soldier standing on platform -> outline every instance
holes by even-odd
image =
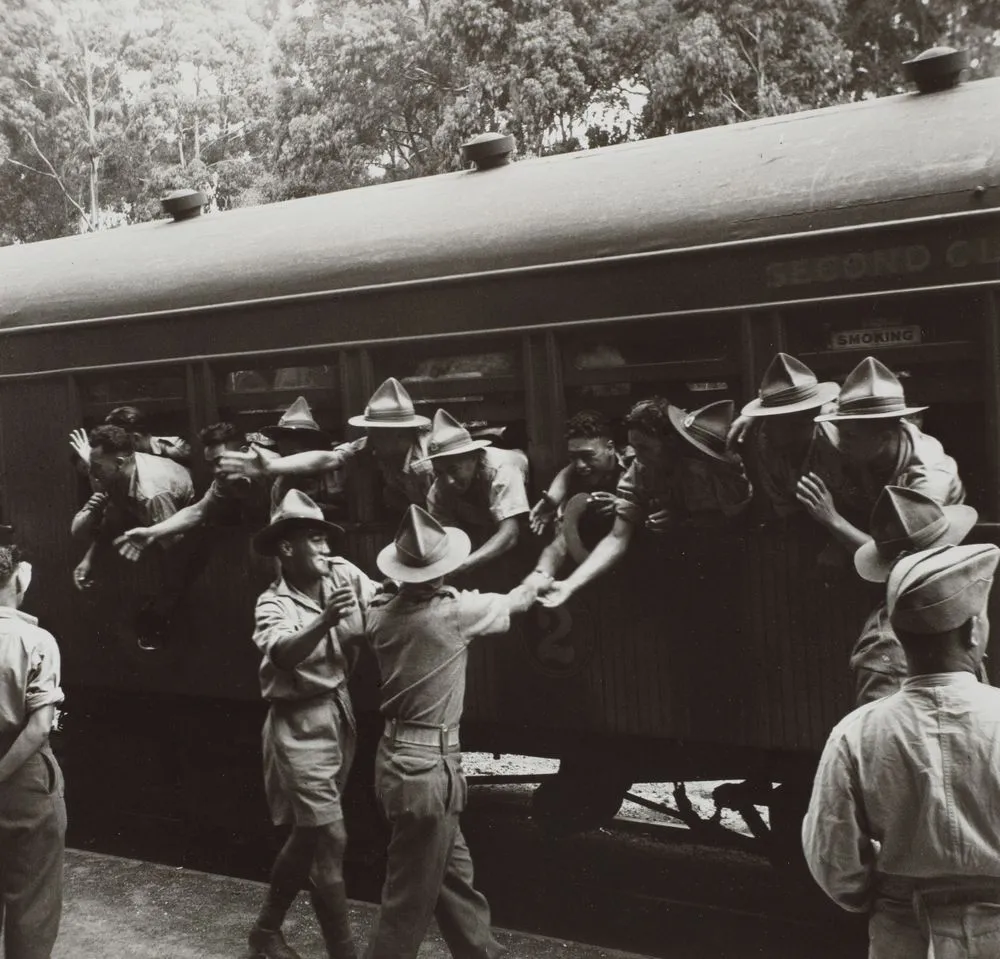
[[[637,528],[642,527],[654,534],[667,533],[673,526],[713,526],[739,514],[749,505],[752,490],[739,457],[726,451],[726,437],[733,418],[733,401],[717,401],[690,414],[659,397],[637,402],[626,418],[630,443],[637,457],[621,479],[617,491],[617,515],[612,530],[565,580],[553,582],[539,599],[544,606],[555,607],[567,601],[580,588],[616,565],[624,556]]]
[[[427,510],[440,524],[458,526],[472,538],[472,552],[453,574],[466,573],[489,564],[518,545],[522,525],[530,511],[526,488],[528,461],[523,451],[492,448],[490,440],[472,439],[470,432],[444,410],[440,409],[435,414],[427,453],[437,476],[427,497]]]
[[[286,483],[294,476],[324,476],[328,482],[342,489],[351,474],[362,474],[366,482],[373,481],[375,470],[382,476],[386,506],[402,512],[410,504],[424,505],[433,479],[433,470],[426,458],[427,453],[423,435],[431,423],[428,418],[415,413],[412,399],[399,381],[390,377],[373,394],[364,413],[350,418],[349,425],[365,428],[366,436],[351,443],[342,444],[333,449],[319,449],[271,458],[265,453],[232,453],[223,458],[221,465],[227,473],[278,478]]]
[[[365,631],[378,662],[381,679],[381,709],[387,724],[376,758],[376,788],[392,830],[380,914],[365,959],[415,959],[433,915],[455,959],[493,959],[505,952],[491,934],[489,906],[473,885],[473,865],[458,821],[468,793],[461,765],[459,725],[463,709],[469,644],[478,637],[503,634],[509,630],[511,614],[526,612],[535,600],[534,590],[521,586],[506,594],[459,591],[443,585],[444,578],[460,566],[471,552],[469,536],[458,528],[444,528],[424,510],[411,505],[394,542],[378,553],[377,564],[382,573],[402,584],[393,598],[379,598],[370,606]]]
[[[282,574],[257,600],[254,641],[264,655],[260,670],[262,694],[271,705],[263,730],[264,781],[274,824],[292,826],[291,833],[273,865],[267,897],[249,937],[251,959],[298,959],[298,954],[285,943],[281,931],[283,920],[298,891],[311,883],[310,893],[330,959],[355,959],[342,871],[346,838],[340,800],[354,754],[356,727],[347,688],[347,662],[338,637],[363,630],[362,613],[379,588],[351,563],[331,555],[327,538],[343,530],[323,519],[322,510],[303,493],[293,489],[286,494],[270,523],[254,537],[254,547],[261,555],[278,557]]]
[[[908,676],[898,692],[855,709],[833,729],[822,754],[802,832],[806,859],[817,883],[842,909],[869,914],[869,959],[965,959],[1000,956],[1000,840],[996,812],[1000,786],[1000,690],[978,682],[985,638],[982,621],[1000,552],[994,545],[943,546],[905,556],[894,565],[887,584],[887,612],[907,657]]]
[[[66,819],[62,774],[48,744],[57,705],[64,699],[60,684],[60,654],[53,636],[39,627],[36,619],[18,610],[30,582],[31,566],[20,559],[17,547],[7,542],[0,547],[0,931],[7,959],[49,959],[57,936],[62,908],[63,860]]]

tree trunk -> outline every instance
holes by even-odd
[[[96,127],[97,123],[93,84],[93,64],[89,48],[84,47],[84,66],[89,162],[88,178],[89,194],[89,218],[88,231],[99,230],[100,221],[99,198],[99,153],[97,148]]]

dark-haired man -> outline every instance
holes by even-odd
[[[64,700],[60,684],[60,653],[54,637],[39,627],[36,619],[18,610],[30,582],[31,566],[21,559],[16,545],[0,545],[0,920],[7,959],[49,959],[57,936],[62,904],[62,876],[66,815],[61,772],[48,744],[57,704]]]
[[[855,709],[833,729],[822,753],[802,834],[806,860],[818,884],[842,909],[869,914],[869,959],[965,959],[1000,956],[1000,834],[996,827],[996,798],[1000,793],[1000,690],[977,681],[985,643],[983,616],[1000,554],[994,545],[939,546],[900,558],[889,573],[886,596],[889,619],[906,655],[908,674],[899,691]]]
[[[112,409],[105,418],[105,424],[121,427],[132,435],[135,451],[169,458],[185,466],[189,464],[191,456],[191,445],[181,437],[152,435],[147,425],[145,415],[137,407],[126,405]],[[72,432],[70,445],[84,464],[89,464],[90,445],[84,430],[78,429]]]
[[[222,465],[224,455],[229,452],[246,450],[247,444],[245,438],[231,422],[220,422],[206,427],[199,434],[205,460],[212,470],[213,481],[201,499],[162,521],[150,526],[131,528],[115,541],[124,558],[136,561],[150,544],[165,540],[210,522],[223,513],[238,511],[244,520],[253,521],[267,515],[268,496],[265,484],[259,479],[228,474]]]
[[[659,396],[636,403],[626,418],[629,442],[637,457],[618,483],[615,526],[566,580],[553,582],[539,600],[545,606],[558,607],[583,586],[615,566],[623,558],[638,527],[659,535],[676,526],[715,526],[742,512],[749,504],[752,490],[739,457],[726,450],[726,437],[733,418],[733,401],[717,401],[689,414]]]
[[[570,552],[575,552],[567,541],[567,533],[574,543],[591,541],[595,545],[613,526],[617,500],[616,491],[624,469],[613,440],[611,427],[606,417],[597,412],[585,410],[574,415],[567,423],[566,431],[569,465],[560,472],[531,514],[533,527],[538,532],[554,517],[556,521],[555,536],[539,557],[535,572],[540,574],[543,580],[553,578]],[[569,517],[570,529],[566,528],[566,513]]]
[[[91,541],[86,554],[74,573],[74,581],[78,589],[85,589],[90,585],[93,556],[97,540],[103,537],[110,538],[133,525],[137,520],[144,525],[153,525],[168,518],[192,502],[195,494],[189,470],[166,458],[136,451],[132,435],[118,426],[102,425],[90,432],[90,475],[96,491],[73,519],[71,531],[75,538]]]

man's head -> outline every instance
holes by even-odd
[[[229,422],[219,422],[206,427],[200,431],[199,438],[203,448],[203,455],[212,472],[213,479],[224,479],[225,475],[220,469],[220,461],[223,453],[244,450],[247,444],[244,435],[238,431],[235,425]]]
[[[635,452],[637,460],[644,466],[665,466],[675,459],[680,450],[680,438],[672,424],[669,414],[670,404],[666,399],[657,396],[637,402],[626,416],[625,423],[628,430],[628,442]]]
[[[290,528],[277,537],[275,554],[278,558],[285,576],[299,583],[310,583],[319,580],[329,572],[328,558],[332,555],[327,531],[314,527],[305,526]]]
[[[133,406],[121,406],[110,411],[105,418],[105,424],[118,426],[130,433],[132,437],[135,451],[144,452],[151,452],[151,435],[143,413],[137,408]]]
[[[811,441],[815,427],[814,419],[815,415],[815,409],[808,409],[803,411],[792,412],[774,416],[764,421],[767,438],[775,449],[791,449],[807,445]]]
[[[481,462],[482,454],[480,450],[471,452],[447,456],[440,456],[432,459],[433,468],[437,479],[457,492],[462,493],[468,490],[472,483]]]
[[[604,416],[597,412],[585,410],[577,413],[568,421],[566,430],[568,454],[572,466],[576,475],[585,481],[595,480],[613,469],[617,460],[610,424]]]
[[[105,424],[90,431],[89,440],[91,446],[90,463],[90,474],[99,490],[109,491],[119,484],[134,461],[135,446],[132,434],[119,426]]]
[[[886,603],[891,623],[907,655],[911,674],[935,672],[976,671],[984,652],[986,608],[1000,554],[1000,549],[990,544],[936,547],[906,556],[897,562],[888,579]]]
[[[895,453],[899,439],[899,418],[865,419],[844,420],[837,423],[839,441],[837,445],[846,458],[856,464],[862,466],[871,464]]]
[[[0,546],[0,605],[7,605],[16,608],[20,606],[31,579],[31,565],[22,559],[20,549],[13,543]]]

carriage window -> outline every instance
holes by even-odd
[[[337,439],[344,438],[336,357],[324,356],[320,362],[315,356],[299,362],[283,360],[279,363],[272,361],[244,362],[237,368],[220,369],[217,374],[217,394],[220,418],[232,421],[246,433],[258,433],[262,428],[274,425],[299,396],[305,399],[317,424]]]
[[[437,408],[442,407],[475,430],[490,430],[498,445],[524,448],[527,441],[520,350],[508,341],[491,341],[474,344],[422,344],[384,350],[373,356],[376,382],[393,375],[401,381],[410,394],[419,413],[431,417]]]
[[[186,373],[181,366],[165,369],[143,369],[78,377],[76,382],[82,404],[85,427],[89,429],[104,422],[107,415],[117,407],[132,406],[139,410],[144,416],[151,433],[186,436],[189,429],[189,420]]]
[[[719,399],[740,399],[740,329],[738,318],[726,316],[718,318],[609,325],[599,329],[568,332],[561,341],[568,409],[571,413],[584,408],[597,409],[617,421],[639,399],[658,394],[685,408],[696,408]]]

